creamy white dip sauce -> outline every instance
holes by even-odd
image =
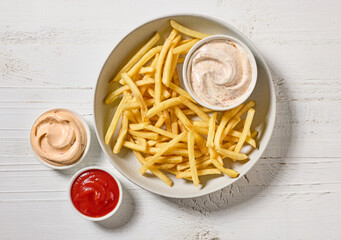
[[[249,89],[252,77],[252,70],[249,57],[243,48],[235,42],[226,40],[213,40],[204,44],[194,52],[189,61],[189,81],[196,96],[208,105],[223,107],[227,107],[237,103],[248,90]]]

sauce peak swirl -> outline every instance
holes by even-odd
[[[70,165],[78,161],[81,157],[85,149],[87,142],[87,134],[83,124],[76,115],[68,111],[60,109],[49,111],[41,115],[35,122],[31,131],[31,145],[36,154],[43,160],[50,164],[57,166],[63,166]]]
[[[213,40],[204,44],[194,52],[190,59],[189,66],[189,81],[194,92],[200,100],[212,106],[227,107],[236,103],[248,91],[252,77],[252,72],[250,60],[244,49],[237,43],[227,40]]]

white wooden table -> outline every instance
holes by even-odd
[[[62,0],[9,1],[1,0],[0,5],[0,239],[272,239],[341,239],[341,31],[341,1],[308,0],[264,1],[195,1],[158,1],[106,1]],[[106,58],[118,41],[136,26],[152,18],[171,13],[203,13],[229,22],[250,38],[263,54],[272,70],[278,98],[278,118],[272,140],[263,157],[248,174],[234,185],[202,198],[183,200],[169,199],[152,194],[134,185],[117,172],[101,151],[93,129],[92,103],[94,87],[100,70]],[[81,113],[92,126],[92,145],[87,159],[77,168],[65,171],[54,171],[40,164],[33,156],[29,146],[29,129],[38,114],[50,107],[66,107]],[[114,170],[125,188],[123,203],[116,217],[101,223],[88,222],[75,214],[67,203],[66,192],[69,179],[79,168],[97,164]]]

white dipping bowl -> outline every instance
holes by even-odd
[[[82,169],[75,173],[71,179],[69,184],[68,191],[68,201],[73,209],[78,215],[87,220],[94,221],[101,221],[105,220],[109,218],[115,214],[119,208],[122,202],[123,197],[123,193],[121,184],[117,177],[112,173],[109,171],[101,167],[94,166],[90,166]],[[101,217],[90,217],[85,215],[78,210],[74,205],[71,198],[71,189],[74,182],[76,178],[82,174],[84,172],[89,170],[93,170],[96,169],[101,170],[107,173],[113,177],[117,184],[119,189],[119,198],[118,202],[116,206],[112,211]]]
[[[30,146],[33,153],[36,158],[37,159],[44,165],[53,169],[60,170],[68,169],[73,167],[79,164],[86,156],[88,152],[90,146],[91,138],[90,130],[88,125],[84,118],[79,114],[75,112],[68,109],[60,108],[52,108],[54,109],[49,109],[45,111],[38,116],[35,121],[32,125],[33,126],[38,118],[45,113],[54,110],[62,110],[67,111],[75,115],[80,120],[84,127],[87,135],[87,142],[86,146],[82,155],[77,162],[76,162],[72,164],[63,166],[59,166],[53,165],[47,162],[38,155],[34,150],[32,145],[31,138],[30,139]],[[30,133],[31,135],[31,130]]]
[[[207,108],[212,109],[216,111],[224,111],[235,108],[246,101],[250,96],[254,89],[256,85],[258,73],[257,75],[257,68],[256,61],[252,53],[248,47],[241,41],[234,37],[227,35],[212,35],[201,40],[194,45],[190,50],[186,56],[183,67],[182,73],[184,85],[186,89],[195,101],[201,105]],[[245,51],[250,61],[251,68],[252,74],[252,78],[248,89],[246,93],[233,104],[223,107],[211,105],[201,100],[193,90],[189,75],[190,73],[190,61],[194,53],[202,46],[206,43],[210,42],[215,40],[227,40],[239,44]]]

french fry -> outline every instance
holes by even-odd
[[[172,155],[179,156],[188,157],[188,149],[179,148],[175,148],[174,147],[170,148],[165,152],[162,154],[169,156],[167,155]],[[152,147],[151,146],[148,150],[147,148],[148,153],[156,155],[154,154],[156,154],[162,149],[168,145],[165,145],[160,148]],[[198,150],[194,150],[194,155],[196,158],[199,157],[203,156],[203,154],[202,152]],[[187,139],[185,139],[181,141],[187,141]]]
[[[137,151],[141,152],[145,152],[147,149],[145,147],[138,144],[133,143],[129,141],[124,141],[123,144],[124,147]]]
[[[113,149],[113,153],[118,154],[120,151],[124,141],[126,135],[128,130],[128,125],[129,121],[127,117],[126,112],[124,112],[122,118],[121,128],[115,145]]]
[[[166,129],[169,133],[170,132],[172,131],[171,123],[171,120],[169,115],[168,108],[167,110],[163,110],[163,113],[165,117],[165,121]]]
[[[141,74],[154,73],[155,69],[156,68],[149,66],[151,67],[141,67],[140,72],[139,70],[139,74]]]
[[[172,121],[171,125],[172,129],[172,133],[176,135],[178,135],[178,123],[175,121],[176,122]]]
[[[139,103],[135,102],[127,102],[123,104],[122,107],[122,113],[123,111],[134,110],[139,109],[141,107]]]
[[[225,149],[220,148],[216,150],[216,151],[224,157],[226,157],[237,160],[245,160],[249,157],[245,154],[244,154],[233,151]]]
[[[136,131],[129,129],[128,131],[130,135],[138,137],[140,137],[153,140],[157,140],[159,137],[160,136],[156,133],[148,132],[140,131]]]
[[[169,36],[166,40],[161,50],[159,58],[156,66],[155,79],[155,101],[156,105],[160,104],[161,100],[162,84],[161,76],[162,70],[163,65],[165,60],[165,57],[171,45],[172,40],[174,39],[177,33],[177,31],[176,30],[172,30],[171,34]]]
[[[239,173],[236,171],[231,169],[225,168],[223,166],[217,159],[219,156],[215,153],[213,149],[210,149],[210,159],[213,165],[222,172],[227,175],[231,177],[231,178],[235,178],[239,176]]]
[[[149,125],[149,122],[144,122],[142,123],[137,123],[129,124],[129,128],[132,130],[135,130],[136,131],[144,129],[145,127]]]
[[[216,123],[217,113],[218,112],[213,113],[209,121],[209,127],[207,139],[207,142],[206,146],[210,148],[214,148],[213,147],[214,142],[213,144],[214,136],[216,127]]]
[[[184,110],[183,111],[183,112],[186,116],[195,115],[196,113],[190,109],[186,109]],[[202,107],[201,109],[202,111],[207,113],[214,112],[214,110],[210,109],[209,109]]]
[[[173,20],[170,20],[170,23],[173,28],[182,33],[192,37],[201,39],[209,36],[209,35],[198,32],[185,27],[181,25]]]
[[[161,127],[164,123],[166,119],[167,118],[163,115],[161,115],[155,124],[155,127],[160,128],[161,128]]]
[[[172,41],[172,45],[169,50],[166,58],[165,63],[162,79],[163,85],[164,83],[167,87],[168,86],[171,80],[173,73],[173,65],[172,67],[174,55],[178,55],[173,53],[174,46],[176,46],[178,42],[181,38],[181,36],[179,36]]]
[[[118,73],[113,79],[111,82],[118,81],[121,79],[121,75],[119,75],[123,72],[126,72],[130,70],[133,65],[144,55],[153,47],[160,38],[160,35],[157,31],[154,36],[135,54],[128,62]]]
[[[140,106],[141,106],[142,117],[143,119],[145,115],[148,109],[147,110],[147,106],[139,90],[135,84],[132,80],[128,75],[127,73],[123,72],[121,75],[124,82],[128,85],[135,97]]]
[[[172,139],[167,145],[162,148],[148,161],[143,165],[141,166],[140,171],[141,174],[144,174],[148,168],[152,166],[156,161],[158,157],[159,157],[169,149],[173,147],[173,145],[179,142],[185,138],[186,136],[187,138],[187,132],[183,132],[175,138]]]
[[[209,169],[205,169],[197,170],[197,174],[198,176],[209,175],[218,175],[216,174],[220,175],[221,173],[221,171],[215,168],[211,168]],[[186,172],[181,172],[176,174],[176,178],[184,178],[191,177],[192,175],[191,171],[184,171]]]
[[[151,59],[158,53],[161,51],[162,47],[163,46],[158,46],[151,49],[135,64],[127,73],[129,77],[133,77],[139,71],[141,67],[145,64]],[[120,82],[123,85],[124,82],[123,81],[121,77]]]
[[[125,102],[126,100],[126,96],[124,96],[121,101],[117,108],[115,113],[109,126],[105,136],[105,144],[108,145],[114,133],[121,115],[122,111],[122,106]]]
[[[108,94],[107,97],[105,99],[105,103],[108,104],[112,103],[116,98],[123,94],[124,91],[128,91],[129,89],[129,87],[127,86],[123,86]],[[141,86],[149,85],[154,83],[154,80],[151,78],[147,78],[142,80],[136,81],[136,85],[140,87]]]
[[[157,159],[156,163],[171,163],[178,164],[183,162],[183,157],[181,156],[162,156]],[[151,156],[152,157],[147,157],[145,158],[146,160],[147,161],[153,157]]]
[[[245,120],[244,128],[241,134],[238,142],[234,150],[236,152],[240,152],[241,149],[247,137],[247,135],[250,130],[251,125],[255,112],[256,111],[252,108],[250,108],[247,113],[246,122]]]
[[[144,128],[148,130],[164,136],[171,138],[174,138],[178,135],[171,133],[173,132],[169,132],[151,125],[149,125]]]
[[[198,39],[194,39],[190,41],[177,47],[173,49],[172,48],[172,52],[175,56],[175,54],[180,54],[180,55],[188,53],[188,51],[200,40]]]
[[[169,186],[173,186],[173,182],[163,173],[158,169],[154,167],[150,167],[149,169],[152,173],[163,181]],[[133,152],[141,164],[144,164],[146,162],[144,158],[143,157],[140,152],[136,151],[133,150]]]
[[[162,102],[157,105],[156,104],[153,108],[149,109],[146,116],[149,118],[150,118],[156,114],[171,107],[181,104],[180,98],[176,97],[178,98],[173,98],[166,100]]]
[[[210,119],[211,118],[196,105],[194,103],[190,101],[185,97],[180,95],[180,99],[181,103],[185,105],[190,109],[196,113],[202,120],[208,122]]]
[[[243,107],[243,105],[239,105],[239,106],[235,108],[225,112],[223,115],[217,130],[215,135],[214,144],[216,148],[218,148],[220,147],[221,139],[222,134],[225,126],[230,119]]]
[[[173,163],[164,163],[162,164],[156,165],[157,168],[164,170],[171,169],[175,167],[177,165]]]
[[[189,95],[189,93],[184,90],[180,87],[171,82],[170,82],[168,87],[172,90],[174,91],[180,95],[184,96],[185,97],[195,103],[196,103],[194,99]]]
[[[144,148],[142,149],[146,149],[145,152],[147,149],[147,142],[145,138],[138,137],[134,137],[136,138],[137,145],[138,144]]]
[[[133,111],[125,111],[126,116],[130,122],[137,123],[137,120],[132,112]]]
[[[190,131],[188,133],[188,154],[190,166],[191,174],[192,179],[195,186],[198,186],[200,182],[198,176],[198,174],[195,162],[194,151],[194,132]]]

